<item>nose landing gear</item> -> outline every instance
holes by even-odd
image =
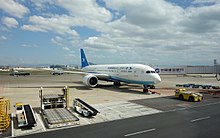
[[[143,91],[145,93],[149,92],[148,88],[153,89],[155,89],[155,86],[153,85],[142,85],[144,86]]]

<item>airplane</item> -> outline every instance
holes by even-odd
[[[80,49],[81,55],[81,64],[82,70],[81,74],[84,75],[83,79],[83,83],[87,86],[92,87],[92,88],[97,86],[99,80],[108,81],[113,82],[115,86],[120,86],[121,82],[128,83],[136,84],[140,84],[144,85],[143,92],[148,92],[148,88],[155,88],[154,84],[161,82],[161,79],[158,73],[156,73],[154,69],[151,67],[146,65],[140,64],[117,64],[97,65],[90,65],[88,61],[87,60],[85,53],[83,49]]]
[[[16,70],[12,70],[14,71],[8,75],[13,76],[29,76],[31,74],[28,72],[20,72]]]

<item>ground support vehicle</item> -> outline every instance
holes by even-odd
[[[214,90],[215,86],[210,85],[206,85],[194,84],[176,84],[176,87],[180,87],[189,88],[197,88],[208,89],[213,88]]]
[[[78,98],[76,98],[73,102],[73,107],[75,110],[77,112],[82,115],[86,117],[92,116],[96,116],[99,111],[94,108],[82,100]]]
[[[77,125],[79,124],[79,120],[69,109],[69,86],[65,86],[62,90],[62,92],[61,94],[53,93],[43,95],[43,87],[41,87],[39,91],[40,105],[41,105],[40,110],[41,116],[44,120],[45,124],[46,127],[50,128],[54,128],[70,126]]]
[[[59,71],[55,71],[50,74],[54,75],[63,75],[63,72]]]
[[[25,127],[32,127],[37,125],[35,116],[32,108],[31,105],[27,104],[17,103],[15,105],[16,112],[16,116],[18,123],[18,128]]]
[[[5,98],[0,96],[0,134],[1,136],[1,132],[6,131],[10,125],[10,117],[9,113],[10,107],[10,103],[9,99]]]
[[[191,91],[186,91],[186,89],[177,89],[175,92],[175,97],[176,97],[181,100],[187,100],[191,102],[200,101],[204,100],[203,99],[203,95],[199,93],[189,92]]]

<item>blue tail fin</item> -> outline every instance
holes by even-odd
[[[83,49],[80,49],[81,55],[81,66],[82,68],[88,66],[89,66],[86,56]]]

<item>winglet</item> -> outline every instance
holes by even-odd
[[[83,49],[80,49],[81,55],[81,66],[82,68],[88,66],[89,66],[86,56]]]

